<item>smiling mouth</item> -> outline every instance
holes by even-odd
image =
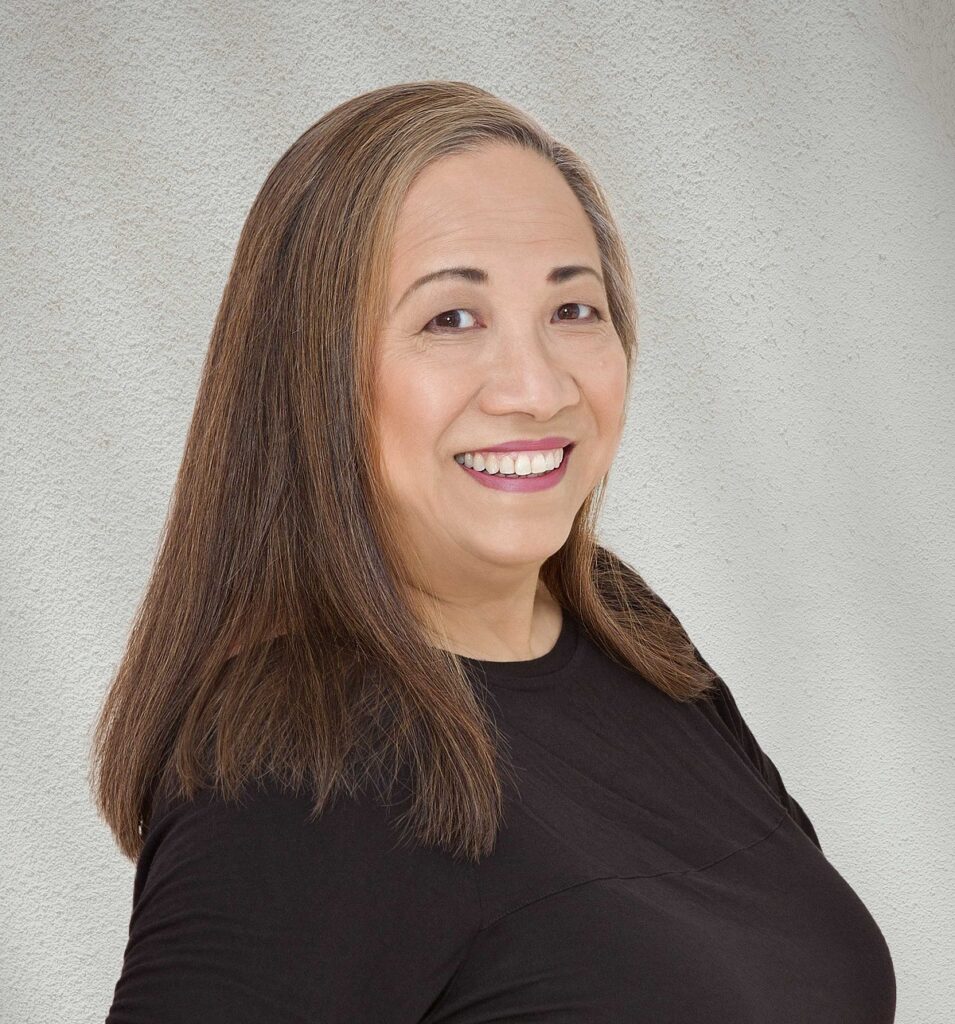
[[[529,449],[499,450],[491,448],[484,449],[477,448],[469,451],[472,455],[479,453],[497,455],[499,458],[508,455],[512,456],[520,452],[532,455],[537,453],[537,449]],[[570,442],[563,446],[554,446],[554,448],[543,449],[539,449],[541,451],[554,451],[561,447],[565,454],[575,447],[576,442]],[[469,453],[468,451],[462,451],[453,456],[454,459],[459,460]]]
[[[519,473],[513,470],[511,472],[491,471],[486,468],[478,469],[473,465],[473,453],[459,453],[453,457],[456,462],[464,468],[491,476],[507,479],[529,479],[546,476],[558,471],[568,459],[569,454],[575,446],[575,442],[571,442],[559,449],[562,453],[560,460],[553,468],[546,469],[541,472],[533,472]],[[478,450],[474,454],[489,455],[497,456],[498,461],[507,456],[514,456],[514,452],[498,452],[486,450]],[[466,456],[472,454],[471,465],[466,460]],[[533,453],[525,449],[521,454],[529,455]],[[556,449],[548,449],[549,452]]]

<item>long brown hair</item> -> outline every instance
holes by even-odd
[[[405,777],[411,798],[403,836],[476,861],[492,851],[503,807],[504,743],[456,655],[434,644],[409,595],[415,557],[399,545],[397,520],[384,497],[374,416],[374,342],[385,308],[391,242],[401,200],[418,172],[441,156],[504,140],[552,160],[582,203],[598,240],[612,321],[627,355],[629,396],[637,343],[637,310],[628,258],[605,195],[585,163],[528,115],[470,83],[434,80],[393,85],[362,94],[334,108],[299,137],[268,174],[243,226],[210,339],[180,467],[153,569],[93,732],[90,779],[96,805],[126,857],[138,859],[157,792],[190,798],[204,785],[234,799],[247,781],[270,776],[296,791],[307,785],[315,817],[342,789],[353,795],[370,783],[388,794]],[[580,508],[566,543],[541,566],[540,581],[608,654],[678,701],[697,699],[712,689],[715,678],[668,607],[630,566],[595,540],[609,473]]]

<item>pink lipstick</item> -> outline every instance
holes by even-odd
[[[524,476],[491,474],[481,470],[476,470],[460,463],[457,464],[479,483],[486,487],[500,491],[529,492],[549,489],[556,485],[564,476],[574,444],[569,443],[564,452],[560,465],[554,469],[537,475]],[[475,449],[482,452],[553,449],[561,446],[562,438],[547,438],[542,442],[537,442],[529,446],[529,442],[510,442],[507,446]]]

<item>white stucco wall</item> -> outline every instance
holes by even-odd
[[[774,3],[460,4],[173,3],[4,3],[0,63],[2,226],[0,253],[0,553],[0,1023],[92,1021],[105,1017],[125,946],[133,872],[92,810],[86,779],[89,732],[146,580],[179,459],[209,332],[242,221],[267,171],[303,129],[344,98],[387,83],[428,78],[468,79],[524,107],[589,160],[610,194],[632,255],[642,313],[638,381],[605,519],[605,541],[638,567],[680,616],[703,653],[730,684],[755,733],[814,822],[829,858],[867,905],[885,934],[897,966],[900,1024],[947,1021],[955,1004],[955,721],[951,708],[955,614],[955,9],[948,1]]]

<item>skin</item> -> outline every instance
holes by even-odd
[[[562,610],[539,581],[540,565],[561,547],[583,502],[608,470],[618,448],[625,421],[626,357],[609,315],[607,293],[598,278],[584,274],[559,284],[547,283],[546,274],[557,265],[584,264],[602,273],[598,244],[584,209],[557,169],[541,156],[507,143],[494,143],[479,151],[445,156],[421,173],[402,203],[391,257],[386,318],[376,353],[377,414],[385,459],[385,483],[399,514],[406,540],[423,560],[424,572],[414,595],[423,614],[452,640],[437,644],[463,655],[493,661],[525,660],[546,654],[555,644],[562,624]],[[563,478],[555,487],[535,493],[508,493],[483,486],[455,463],[454,454],[516,439],[563,435],[576,443]],[[452,278],[426,284],[398,302],[413,281],[431,271],[454,266],[480,267],[489,274],[487,285]]]

